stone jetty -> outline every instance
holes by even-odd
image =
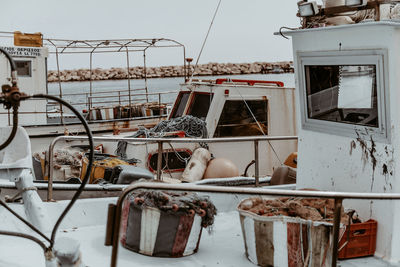
[[[276,62],[272,63],[266,62],[242,63],[211,63],[198,65],[197,69],[194,76],[207,76],[230,75],[253,74],[286,73],[290,73],[294,71],[292,61],[286,61],[284,62]],[[160,67],[146,67],[147,78],[184,77],[184,66],[162,66]],[[109,80],[128,79],[128,72],[127,68],[121,68],[101,69],[97,68],[92,70],[92,80]],[[77,81],[86,81],[90,80],[90,69],[78,69],[76,70],[64,70],[60,71],[60,79],[62,82]],[[131,67],[129,70],[129,79],[144,79],[144,67]],[[58,82],[58,72],[53,70],[48,71],[48,82]],[[194,67],[191,64],[190,69],[190,74],[194,71]],[[187,66],[187,72],[189,71],[189,67]]]

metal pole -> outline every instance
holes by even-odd
[[[184,67],[183,65],[184,71],[184,83],[186,83],[189,78],[190,78],[188,74],[187,76],[186,63],[186,55],[185,48],[183,45],[183,61]]]
[[[129,108],[131,108],[131,91],[130,76],[129,67],[130,69],[129,58],[129,52],[128,47],[125,46],[126,48],[127,63],[128,79],[128,84],[129,100]],[[130,113],[132,111],[129,111],[129,115]]]
[[[158,96],[158,103],[159,115],[163,115],[161,113],[161,93],[159,93]]]
[[[58,77],[59,91],[59,95],[62,100],[62,92],[61,81],[60,74],[59,61],[58,50],[56,47],[56,59],[57,69]],[[58,105],[60,106],[60,115],[61,115],[60,119],[62,124],[64,123],[63,120],[63,108],[62,104]]]
[[[47,171],[48,177],[48,186],[47,197],[47,201],[51,201],[52,200],[53,186],[53,151],[55,146],[55,142],[53,142],[57,140],[52,140],[54,141],[50,144],[48,153],[46,153],[48,157],[47,159],[45,156],[45,160],[47,160],[48,164],[48,173]]]
[[[148,87],[147,78],[146,63],[146,54],[144,49],[143,53],[144,61],[144,76],[145,84],[146,98],[147,103],[148,101]]]
[[[339,198],[336,198],[335,201],[335,211],[334,216],[333,235],[333,240],[332,257],[332,261],[331,265],[332,267],[336,267],[337,265],[338,242],[339,236],[340,223],[341,217],[341,213],[342,203],[343,199]]]
[[[90,81],[90,97],[92,97],[92,57],[93,51],[91,51],[90,54],[90,78],[89,83]],[[91,106],[92,108],[91,103],[91,102],[90,100],[89,107],[89,112],[90,114]]]
[[[259,144],[258,140],[255,140],[254,143],[255,162],[255,187],[259,187]]]
[[[161,172],[162,164],[163,148],[163,142],[161,141],[159,142],[158,143],[158,150],[157,167],[157,180],[161,180]]]

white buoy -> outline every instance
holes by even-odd
[[[201,148],[197,148],[193,153],[193,154],[191,158],[182,175],[182,181],[191,182],[193,182],[201,180],[207,167],[208,162],[211,158],[211,154],[210,153],[207,149]]]

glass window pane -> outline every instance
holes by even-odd
[[[306,83],[307,107],[308,117],[314,119],[339,122],[344,123],[378,127],[377,104],[376,69],[376,65],[327,65],[323,66],[317,65],[311,66],[305,65]]]
[[[186,106],[188,100],[190,95],[190,92],[180,92],[178,96],[178,99],[173,109],[171,118],[175,118],[180,117],[182,116]]]
[[[214,137],[246,136],[250,136],[268,134],[268,117],[267,100],[246,100],[246,104],[243,100],[227,100],[225,104],[214,135]],[[255,121],[254,117],[256,118],[259,124]]]
[[[17,71],[18,76],[31,77],[31,61],[15,61],[16,65]]]
[[[191,105],[189,109],[188,114],[201,119],[204,120],[206,119],[208,112],[213,96],[213,94],[205,93],[195,93],[192,104]]]

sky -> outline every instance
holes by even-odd
[[[197,58],[219,0],[70,0],[66,1],[54,0],[1,0],[2,5],[0,9],[0,31],[42,32],[45,38],[76,39],[153,38],[168,38],[176,40],[185,45],[187,57]],[[222,0],[212,28],[199,61],[199,65],[210,62],[227,63],[240,63],[262,61],[270,62],[292,60],[291,41],[278,36],[273,35],[281,26],[298,27],[301,21],[296,17],[297,7],[295,0]],[[182,49],[155,49],[147,54],[147,66],[183,65],[183,56]],[[97,56],[93,59],[94,66],[104,68],[126,66],[126,59],[124,55],[115,55]],[[60,58],[60,69],[89,68],[89,56],[72,57],[65,55]],[[142,55],[136,54],[130,56],[131,66],[142,65]],[[54,57],[49,57],[49,69],[55,69]]]

